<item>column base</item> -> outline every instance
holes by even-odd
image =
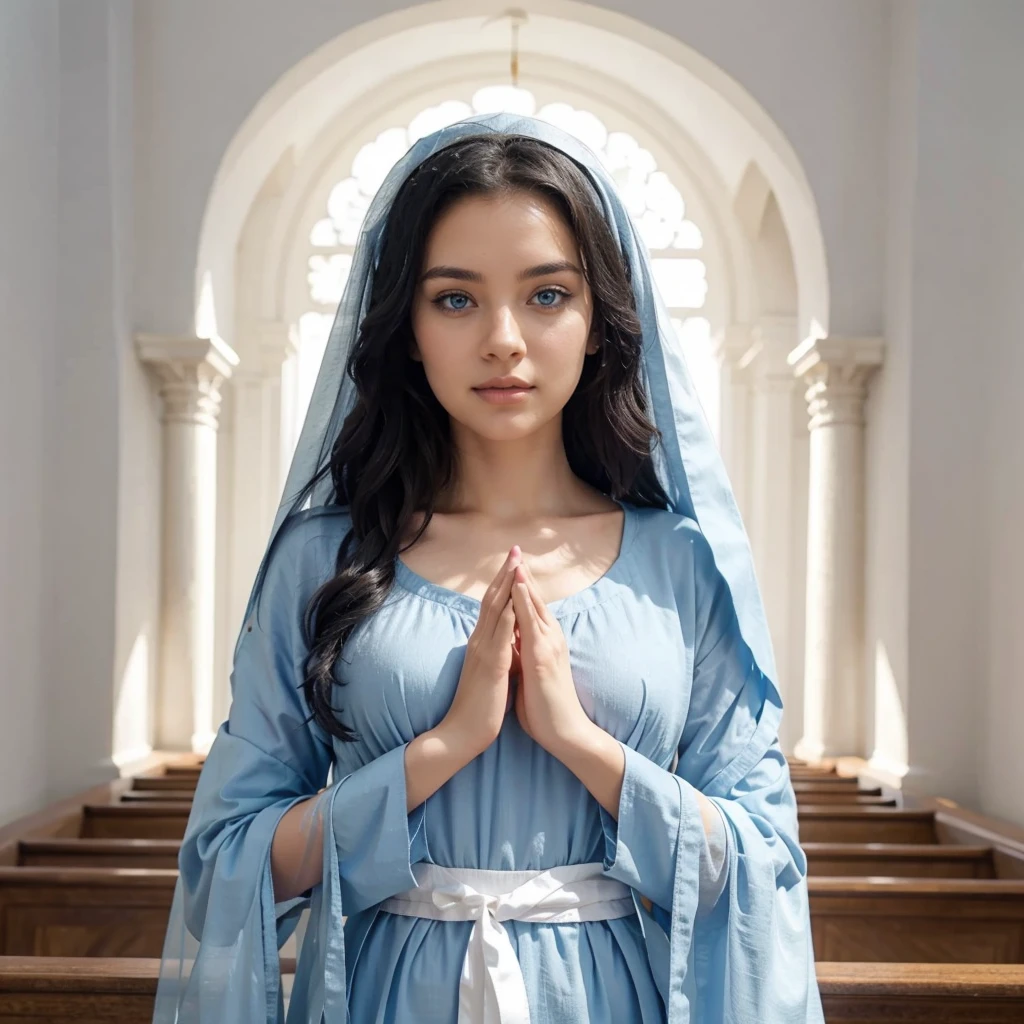
[[[206,755],[207,754],[216,736],[216,732],[212,731],[193,734],[191,741],[191,752]]]
[[[810,740],[804,737],[797,742],[794,748],[794,755],[797,759],[813,764],[819,762],[823,759],[825,748],[820,742]]]

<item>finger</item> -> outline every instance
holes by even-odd
[[[505,605],[510,599],[515,564],[521,556],[518,552],[518,548],[514,548],[508,557],[501,573],[492,584],[481,603],[481,610],[480,617],[484,624],[483,628],[488,631],[488,635],[493,635],[498,625],[498,619]]]
[[[519,567],[514,574],[515,580],[512,587],[512,598],[515,606],[520,633],[535,631],[537,624],[537,612],[529,591],[529,587],[526,581],[520,577],[522,567]]]
[[[499,617],[499,621],[498,636],[507,642],[511,648],[514,637],[514,630],[516,618],[514,606],[510,596],[503,608]]]
[[[541,597],[535,580],[528,566],[523,561],[522,565],[523,573],[534,608],[538,619],[545,622],[548,622],[548,615],[547,608]]]
[[[487,637],[492,638],[500,634],[504,635],[502,631],[502,616],[511,605],[512,582],[514,577],[514,569],[509,569],[497,592],[493,594],[487,605],[482,607],[480,618],[481,628]]]
[[[521,552],[517,544],[511,548],[497,573],[489,585],[481,602],[496,598],[511,568],[521,560]]]

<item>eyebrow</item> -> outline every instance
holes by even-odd
[[[517,280],[522,281],[533,278],[547,276],[562,272],[570,272],[582,276],[582,271],[569,260],[560,260],[541,264],[526,269],[517,276]],[[480,283],[483,279],[483,275],[477,272],[453,266],[440,265],[431,268],[424,273],[419,280],[421,284],[433,278],[448,278]]]

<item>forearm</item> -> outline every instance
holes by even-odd
[[[621,743],[600,727],[594,725],[561,747],[557,756],[577,777],[611,817],[617,820],[625,769],[625,758]],[[711,802],[699,790],[694,792],[700,810],[703,828],[706,836],[711,837],[719,833],[721,826],[719,813]]]
[[[410,813],[441,787],[475,756],[453,735],[442,721],[438,726],[419,735],[407,744],[405,755],[407,810]]]
[[[314,796],[292,806],[282,817],[275,831],[271,847],[271,870],[275,901],[281,902],[298,896],[321,882],[323,868],[323,815],[315,811],[318,797]]]

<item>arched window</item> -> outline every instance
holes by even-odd
[[[417,139],[473,114],[507,111],[532,116],[556,125],[580,139],[598,155],[613,178],[649,250],[654,276],[670,314],[712,429],[718,430],[718,370],[710,350],[710,323],[701,313],[706,301],[708,287],[705,264],[700,254],[704,240],[699,226],[687,218],[684,198],[665,172],[658,169],[654,156],[627,132],[610,130],[595,114],[558,101],[539,106],[532,91],[512,86],[487,86],[476,91],[469,102],[450,100],[422,110],[405,126],[389,127],[359,149],[349,174],[330,190],[326,214],[311,227],[308,263],[310,309],[300,317],[295,437],[303,420],[336,308],[344,289],[361,225],[372,197],[391,168]]]

